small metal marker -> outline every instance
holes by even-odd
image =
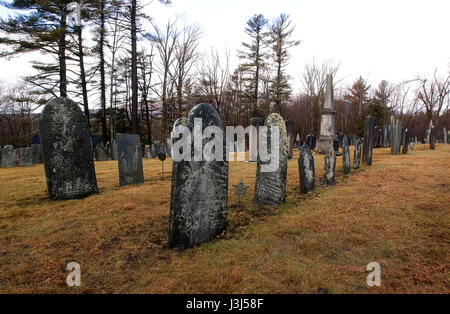
[[[241,196],[245,196],[246,192],[246,190],[249,188],[243,182],[243,180],[241,179],[239,184],[235,185],[233,185],[233,187],[235,190],[235,195],[239,196],[238,197],[238,201],[240,205],[241,203]]]

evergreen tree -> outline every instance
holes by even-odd
[[[66,27],[67,5],[73,1],[61,0],[45,0],[35,1],[15,0],[10,3],[2,2],[2,6],[7,8],[13,10],[16,14],[0,20],[0,30],[2,34],[0,38],[0,43],[9,46],[8,50],[2,52],[1,56],[10,56],[30,52],[38,51],[53,56],[57,63],[51,63],[33,62],[33,68],[39,72],[26,80],[33,85],[38,87],[47,95],[51,92],[55,97],[58,92],[57,85],[59,88],[59,94],[62,98],[67,96],[66,42]]]
[[[244,42],[242,45],[247,51],[239,51],[239,58],[244,59],[245,63],[241,64],[242,70],[249,75],[248,82],[249,95],[252,103],[252,115],[258,115],[258,97],[260,81],[260,74],[265,64],[264,60],[267,56],[267,54],[264,50],[264,45],[266,33],[263,32],[268,22],[262,14],[256,14],[247,21],[247,26],[245,29],[246,34],[250,36],[251,40],[249,43]]]

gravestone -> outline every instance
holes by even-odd
[[[265,205],[275,206],[285,201],[286,195],[286,181],[287,169],[288,147],[285,125],[283,118],[278,113],[271,113],[266,119],[264,124],[267,128],[267,136],[263,138],[262,144],[267,146],[267,150],[270,154],[272,128],[278,127],[279,131],[279,148],[278,152],[279,162],[278,167],[275,171],[267,172],[261,171],[261,165],[269,165],[271,160],[263,161],[258,156],[255,190],[255,203]]]
[[[364,132],[363,145],[363,149],[362,162],[367,165],[370,166],[372,163],[373,143],[374,143],[373,139],[374,133],[374,126],[375,120],[372,116],[368,115],[365,119]]]
[[[140,136],[137,134],[133,134],[117,133],[116,138],[118,146],[118,154],[119,182],[120,186],[143,183],[144,181]]]
[[[383,130],[383,147],[385,147],[385,148],[389,146],[389,127],[388,125],[384,125]]]
[[[292,159],[293,157],[294,138],[294,121],[292,120],[285,120],[285,124],[287,137],[288,147],[288,159]]]
[[[223,233],[227,226],[228,177],[228,166],[225,136],[223,136],[223,142],[219,142],[223,151],[222,160],[207,161],[204,157],[201,161],[194,161],[195,140],[194,135],[194,119],[202,119],[202,133],[208,126],[217,127],[223,130],[222,120],[216,110],[210,104],[199,104],[190,111],[187,118],[181,118],[175,121],[174,127],[181,126],[187,127],[193,135],[188,143],[191,147],[190,160],[178,160],[173,159],[170,214],[169,239],[169,246],[186,248],[198,245]],[[204,150],[210,139],[200,141],[200,149]],[[180,139],[172,134],[173,149]]]
[[[348,174],[350,171],[350,152],[348,142],[348,140],[346,136],[344,136],[343,141],[343,145],[342,150],[343,150],[342,154],[343,158],[343,172],[344,174]]]
[[[314,190],[315,186],[315,177],[314,158],[308,145],[302,145],[300,148],[300,154],[298,162],[299,172],[300,184],[300,188],[302,193],[306,193],[309,191]]]
[[[446,128],[443,128],[443,142],[444,144],[448,144],[448,141],[447,132]]]
[[[357,142],[355,146],[353,162],[353,169],[357,169],[360,168],[361,159],[362,153],[362,144],[360,139],[357,139]]]
[[[335,152],[337,153],[339,152],[339,148],[340,144],[339,145],[339,140],[338,136],[335,136],[333,140],[333,146],[332,146]]]
[[[429,137],[430,149],[433,150],[435,149],[436,137],[436,128],[433,126],[431,126],[430,135]]]
[[[1,167],[6,168],[12,167],[16,167],[17,165],[17,155],[16,151],[12,145],[7,145],[2,149],[1,160]]]
[[[414,148],[415,143],[414,142],[410,142],[408,146],[409,146],[408,149],[412,151]]]
[[[336,185],[335,176],[336,158],[336,154],[333,148],[329,147],[325,154],[324,165],[324,182],[328,185]]]
[[[403,132],[402,137],[402,154],[407,154],[408,150],[408,131],[406,128]]]
[[[159,151],[159,143],[161,143],[157,140],[155,140],[152,145],[151,147],[152,155],[155,156],[154,158],[156,158],[157,155]]]
[[[402,139],[402,121],[397,119],[393,119],[392,129],[391,136],[391,154],[396,155],[400,154]]]
[[[96,145],[96,160],[99,161],[107,161],[108,159],[108,157],[105,149],[102,143],[100,143]]]
[[[42,145],[40,144],[31,144],[33,163],[33,164],[42,163],[43,163],[43,152]]]
[[[149,159],[154,158],[152,155],[152,151],[150,147],[146,147],[145,150],[145,158]]]
[[[314,150],[316,146],[316,137],[314,135],[308,134],[305,139],[305,144],[309,146],[310,150]]]
[[[333,147],[333,140],[335,133],[335,127],[336,111],[333,106],[333,78],[331,74],[328,74],[326,78],[326,88],[324,106],[322,112],[320,130],[320,136],[318,140],[317,147],[317,151],[320,153],[325,153],[329,147]]]
[[[67,98],[56,98],[49,101],[43,110],[39,123],[40,140],[42,145],[44,157],[44,165],[47,182],[49,197],[54,200],[81,198],[98,192],[89,127],[87,119],[83,114],[79,106],[74,102]]]
[[[32,166],[33,164],[33,152],[31,147],[20,147],[22,148],[17,148],[16,151],[18,162],[18,166],[22,166],[20,167],[27,166]]]

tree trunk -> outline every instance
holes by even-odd
[[[88,101],[87,86],[85,72],[84,61],[84,57],[82,39],[82,27],[78,25],[77,29],[79,45],[78,49],[79,57],[80,74],[81,80],[83,99],[84,112],[87,119],[89,128],[90,128],[90,123],[89,108]]]
[[[106,121],[106,94],[105,71],[104,49],[105,27],[105,11],[106,1],[102,0],[101,5],[100,20],[101,18],[99,46],[100,50],[100,59],[101,91],[101,95],[102,117],[102,131],[103,143],[106,144],[108,139],[108,133]]]
[[[132,0],[131,5],[131,82],[132,96],[131,113],[131,117],[132,133],[137,134],[138,132],[138,120],[137,116],[138,100],[138,90],[137,67],[137,31],[136,20],[137,0]]]
[[[59,50],[59,56],[58,54],[59,62],[59,67],[60,87],[60,97],[67,97],[67,89],[66,66],[66,58],[65,54],[66,46],[65,36],[66,34],[66,11],[64,5],[61,9],[61,17],[60,26],[62,30],[59,40],[58,46]]]

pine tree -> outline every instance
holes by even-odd
[[[10,3],[2,2],[2,5],[8,9],[14,10],[16,14],[0,21],[0,30],[2,34],[0,38],[0,44],[8,45],[9,49],[2,52],[1,56],[11,56],[29,52],[39,51],[45,54],[52,55],[57,61],[57,63],[43,63],[37,61],[33,62],[33,68],[37,70],[38,74],[28,77],[27,81],[33,85],[39,87],[46,95],[50,93],[55,96],[59,88],[59,95],[67,98],[66,40],[66,26],[67,4],[73,1],[61,0],[47,0],[33,1],[15,0]]]
[[[241,66],[241,69],[250,76],[247,79],[250,99],[252,104],[252,116],[258,116],[258,97],[260,81],[260,75],[262,70],[265,65],[265,61],[267,54],[264,50],[265,38],[268,34],[263,31],[267,25],[267,21],[262,14],[256,14],[247,21],[247,26],[245,29],[246,34],[251,38],[250,43],[243,42],[242,45],[247,51],[239,51],[239,58],[246,60]]]
[[[283,13],[275,19],[270,27],[269,37],[270,35],[270,45],[272,52],[272,56],[275,67],[275,76],[272,83],[273,100],[275,103],[275,111],[281,114],[282,107],[290,97],[291,89],[289,82],[289,77],[286,72],[285,68],[290,57],[288,51],[291,48],[300,44],[300,41],[292,40],[291,39],[295,26],[291,26],[291,22],[289,19],[289,15]]]

